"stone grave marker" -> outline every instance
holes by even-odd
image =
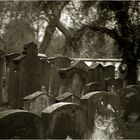
[[[85,94],[90,92],[99,91],[103,91],[103,89],[104,89],[100,83],[96,82],[92,82],[85,85]]]
[[[111,77],[106,79],[105,80],[105,90],[111,92],[117,92],[115,91],[121,88],[123,88],[123,79],[121,78],[116,78],[118,79],[112,78]]]
[[[69,137],[69,138],[74,139],[82,139],[84,138],[84,134],[86,129],[86,114],[85,112],[80,106],[73,103],[69,103],[59,102],[61,103],[57,103],[50,106],[44,110],[42,112],[43,123],[45,127],[44,130],[45,130],[44,135],[45,135],[45,139],[65,139]]]
[[[74,94],[75,95],[79,97],[81,97],[84,92],[84,86],[87,80],[87,76],[88,66],[82,61],[78,61],[74,62],[71,66],[71,67],[60,69],[59,72],[61,78],[61,82],[60,93],[61,94],[65,92],[69,92]]]
[[[105,79],[111,77],[111,78],[115,78],[115,66],[113,65],[109,65],[104,67],[105,71],[104,75],[105,73]]]
[[[43,72],[42,63],[40,59],[37,55],[37,45],[32,42],[24,46],[24,49],[23,54],[22,54],[14,59],[14,70],[15,76],[14,74],[15,80],[15,93],[12,94],[14,95],[10,95],[14,97],[16,101],[14,106],[20,108],[22,108],[23,104],[23,97],[27,96],[27,95],[31,94],[36,91],[40,91],[41,89],[43,78]]]
[[[4,66],[4,56],[3,58],[4,53],[1,49],[0,52],[0,107],[2,103],[2,96],[3,84],[3,80]]]
[[[71,60],[69,58],[65,57],[55,57],[53,58],[48,58],[48,59],[50,63],[50,78],[49,82],[50,80],[49,85],[49,94],[51,94],[55,97],[57,97],[59,94],[59,90],[61,82],[60,82],[61,80],[60,79],[59,72],[58,74],[59,69],[67,67],[69,67],[71,63]]]
[[[89,136],[88,139],[91,138],[94,133],[94,129],[95,125],[94,126],[95,120],[96,115],[104,117],[105,115],[106,117],[112,115],[114,116],[116,111],[118,110],[118,104],[119,98],[115,98],[117,97],[113,95],[112,97],[109,92],[103,91],[97,91],[95,92],[91,92],[85,95],[81,98],[80,106],[81,106],[86,110],[87,114],[87,125],[88,129],[87,133],[88,133],[87,135]],[[112,100],[114,97],[114,101],[116,100],[115,104]]]
[[[7,94],[6,97],[7,95],[7,100],[10,100],[7,102],[11,105],[13,105],[13,104],[15,101],[12,95],[15,94],[15,85],[16,87],[15,82],[15,71],[14,67],[15,68],[14,66],[13,59],[19,56],[21,54],[19,53],[11,53],[6,55],[5,54],[6,62],[6,81],[5,90],[5,94]]]
[[[49,88],[50,74],[50,64],[47,59],[41,58],[43,70],[43,81],[42,85],[46,87],[45,88],[48,94],[49,92]]]
[[[40,117],[34,114],[27,111],[21,110],[7,110],[5,111],[1,111],[0,114],[0,130],[1,134],[0,135],[0,139],[42,139],[43,137],[43,128],[42,121]]]
[[[76,96],[71,93],[67,92],[64,93],[60,95],[55,98],[56,100],[56,102],[69,102],[79,104],[80,102],[80,98]]]
[[[47,107],[52,104],[52,99],[51,99],[52,97],[47,94],[44,94],[46,93],[39,91],[38,91],[34,92],[34,93],[27,96],[23,98],[24,102],[24,106],[23,107],[24,109],[29,111],[40,116],[41,116],[41,114],[42,110],[43,110]]]
[[[104,68],[101,64],[97,63],[93,63],[90,67],[88,73],[88,79],[87,83],[96,82],[100,83],[100,85],[101,83],[104,88]]]

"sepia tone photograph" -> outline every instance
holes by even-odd
[[[127,1],[123,0],[40,0],[0,0],[0,139],[40,139],[44,140],[59,139],[73,140],[71,139],[86,140],[107,140],[140,139],[140,1],[136,0],[131,0]]]

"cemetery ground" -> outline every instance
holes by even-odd
[[[81,60],[64,57],[47,58],[46,56],[38,54],[37,45],[32,42],[24,46],[23,52],[19,53],[6,54],[2,51],[0,51],[0,122],[0,139],[140,139],[140,132],[139,134],[140,127],[140,85],[126,85],[123,78],[122,74],[118,74],[118,61],[108,60],[109,61],[103,60],[102,62],[97,60],[90,60],[91,65],[87,65],[86,60]]]

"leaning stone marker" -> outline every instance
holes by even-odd
[[[15,107],[21,108],[23,106],[23,102],[22,98],[30,94],[31,94],[36,91],[40,91],[41,89],[43,78],[43,72],[42,63],[40,59],[37,55],[37,45],[33,43],[30,43],[24,46],[24,50],[23,54],[14,59],[14,61],[15,67],[14,65],[15,72],[14,70],[15,76],[15,93],[12,93],[15,95],[11,95],[15,97],[16,101]]]
[[[67,103],[61,102],[62,103],[57,103],[52,105],[45,109],[42,113],[42,117],[43,119],[45,139],[65,139],[69,137],[73,139],[83,139],[84,137],[84,133],[86,129],[86,115],[84,110],[79,106],[75,104],[71,103]],[[49,123],[49,127],[48,125]]]
[[[53,58],[50,58],[48,59],[50,63],[50,75],[49,90],[49,94],[51,94],[55,97],[59,95],[60,81],[61,81],[60,79],[59,72],[58,74],[59,69],[67,67],[69,67],[71,63],[71,60],[69,58],[63,57],[57,57]]]
[[[4,111],[0,112],[0,139],[42,139],[43,137],[43,132],[42,121],[40,117],[34,114],[27,111],[21,110],[6,110],[8,111]]]

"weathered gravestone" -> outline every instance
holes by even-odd
[[[49,86],[50,72],[50,64],[47,59],[41,58],[39,59],[42,61],[43,73],[43,80],[42,85],[46,87],[45,88],[48,94],[49,92]]]
[[[113,115],[113,117],[119,108],[119,100],[118,96],[113,95],[112,97],[109,92],[103,91],[98,91],[96,92],[92,92],[85,95],[81,98],[80,106],[81,106],[86,110],[87,114],[87,126],[88,128],[87,133],[87,137],[88,139],[93,137],[94,132],[94,128],[95,118],[96,114],[103,117],[104,116],[109,117],[107,116]]]
[[[14,73],[15,69],[14,69],[15,67],[14,66],[13,59],[19,56],[21,54],[17,53],[12,53],[5,55],[6,61],[6,83],[5,87],[6,85],[5,90],[5,94],[8,94],[6,95],[9,100],[8,103],[12,105],[14,102],[13,96],[11,95],[15,94],[15,87],[14,89],[15,85],[15,79],[16,81],[15,76],[15,71]]]
[[[24,46],[24,49],[23,54],[14,59],[14,80],[15,78],[14,87],[14,92],[12,92],[12,95],[11,95],[15,102],[13,103],[14,107],[18,108],[22,108],[23,104],[23,102],[22,98],[30,94],[31,94],[36,91],[40,91],[41,89],[43,78],[43,72],[42,63],[40,59],[37,55],[37,45],[31,42],[31,43],[28,44]],[[12,102],[11,100],[10,102]]]
[[[72,94],[73,93],[66,92],[60,95],[55,98],[56,100],[56,102],[70,102],[79,104],[80,102],[80,98],[79,97]]]
[[[116,79],[111,77],[106,79],[105,80],[105,90],[110,92],[114,92],[119,89],[122,88],[123,88],[123,79],[119,78]]]
[[[128,88],[135,89],[138,93],[140,96],[140,85],[127,85],[126,87]]]
[[[92,82],[85,85],[85,94],[90,92],[97,91],[103,91],[104,88],[103,87],[100,83],[96,82]]]
[[[53,104],[52,100],[52,96],[51,98],[48,94],[44,94],[46,93],[40,91],[36,91],[36,92],[27,96],[23,98],[24,102],[24,106],[23,107],[24,109],[36,114],[40,116],[42,111],[43,110],[50,105]]]
[[[84,85],[86,84],[87,76],[88,66],[82,61],[78,61],[74,62],[71,66],[71,67],[60,69],[59,68],[59,73],[61,78],[61,82],[60,93],[61,94],[65,92],[69,92],[74,94],[75,95],[79,97],[81,97],[84,92]]]
[[[49,85],[49,94],[51,94],[55,97],[59,95],[60,81],[61,81],[60,79],[59,72],[58,74],[59,69],[67,67],[69,67],[71,63],[71,60],[65,57],[56,57],[54,58],[50,58],[48,59],[50,63],[50,78],[49,82],[50,80]]]
[[[93,63],[90,67],[88,73],[88,78],[87,83],[96,82],[100,83],[100,85],[101,83],[104,88],[104,68],[101,64],[97,63]]]
[[[122,120],[121,125],[122,125],[120,130],[123,132],[121,132],[123,139],[139,139],[140,137],[139,131],[140,129],[140,120],[139,122],[140,118],[140,107],[139,109],[140,103],[140,98],[138,93],[135,89],[131,88],[126,87],[128,88],[123,88],[118,90],[117,92],[120,97],[121,101],[121,108],[123,111],[123,112],[121,116]]]
[[[86,114],[84,110],[79,106],[73,103],[68,103],[60,102],[62,103],[57,103],[50,106],[42,112],[42,115],[44,127],[44,131],[45,139],[65,139],[68,137],[72,138],[73,139],[79,139],[84,138],[84,134],[86,129]]]
[[[0,106],[2,103],[2,92],[3,84],[3,80],[2,76],[3,78],[3,74],[4,70],[3,72],[4,68],[4,56],[3,58],[4,53],[1,49],[0,51]]]
[[[104,76],[105,74],[105,79],[111,77],[111,78],[115,78],[115,66],[111,65],[106,66],[104,67],[105,71]]]
[[[21,110],[8,110],[0,112],[0,139],[42,139],[43,137],[43,132],[42,121],[40,117],[34,114],[27,111]]]
[[[140,108],[139,109],[140,103],[140,98],[138,93],[136,89],[130,88],[126,87],[128,88],[123,88],[118,90],[117,93],[120,97],[121,101],[121,107],[123,111],[124,109],[124,113],[123,117],[125,121],[128,121],[132,119],[131,116],[131,115],[135,113],[138,114],[139,114],[135,119],[138,120],[140,115]]]

